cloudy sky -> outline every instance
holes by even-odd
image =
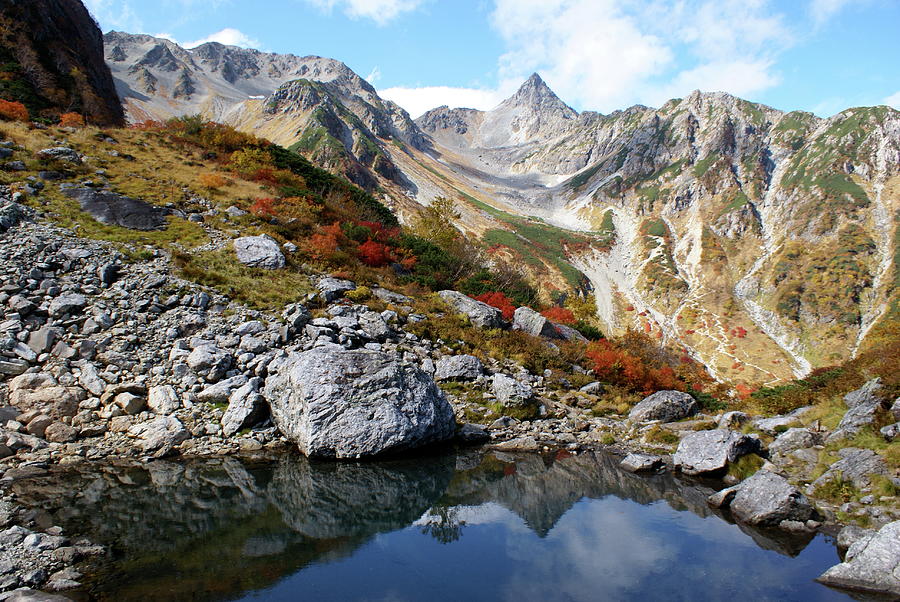
[[[188,48],[210,40],[274,52],[325,56],[340,59],[415,116],[442,104],[488,109],[510,94],[533,72],[538,72],[565,102],[577,109],[608,112],[635,104],[658,106],[670,98],[686,96],[691,90],[724,91],[785,110],[807,110],[826,117],[850,106],[888,104],[900,108],[900,0],[264,0],[84,0],[102,29],[154,34],[175,40]]]

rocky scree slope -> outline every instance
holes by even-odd
[[[91,123],[108,126],[124,124],[124,113],[103,54],[102,34],[85,7],[78,0],[30,0],[26,2],[3,0],[0,4],[0,63],[3,76],[0,80],[0,97],[7,100],[23,102],[33,117],[44,117],[56,121],[61,113],[79,112]]]

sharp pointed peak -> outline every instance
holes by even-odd
[[[526,79],[518,89],[517,94],[533,90],[538,90],[542,92],[548,92],[553,95],[552,91],[543,79],[537,72],[534,72]]]
[[[577,114],[558,97],[537,72],[527,78],[514,94],[501,103],[500,107],[540,107],[544,110],[552,108],[568,113]]]

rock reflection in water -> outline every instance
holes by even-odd
[[[425,594],[406,581],[415,577],[398,564],[419,566],[418,579],[442,563],[467,570],[445,597],[596,599],[597,575],[603,576],[603,597],[628,597],[629,591],[655,591],[646,585],[658,572],[678,566],[686,548],[675,537],[697,538],[694,564],[705,558],[712,582],[730,583],[726,570],[718,566],[718,546],[763,552],[705,501],[712,489],[667,475],[639,476],[618,469],[618,458],[602,454],[540,456],[471,452],[460,455],[374,463],[316,463],[292,454],[270,464],[244,464],[232,458],[181,463],[160,461],[141,467],[84,468],[47,478],[16,482],[13,489],[22,503],[38,508],[71,534],[86,534],[115,552],[99,569],[86,594],[107,600],[170,599],[231,599],[245,592],[265,590],[264,598],[291,599],[287,592],[310,587],[310,580],[330,583],[316,595],[338,599],[370,596],[367,587],[355,582],[365,578],[394,579],[389,590],[401,599],[416,599]],[[761,547],[791,556],[799,554],[810,540],[755,531],[747,532]],[[476,577],[489,563],[495,570],[488,587]],[[681,515],[701,517],[685,520],[675,530],[671,524]],[[473,558],[490,550],[490,561],[479,564]],[[464,582],[471,578],[474,589],[469,593]]]

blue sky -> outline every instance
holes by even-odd
[[[510,94],[533,72],[538,72],[565,102],[577,109],[608,112],[638,103],[657,107],[669,98],[686,96],[691,90],[724,91],[784,110],[808,110],[825,117],[851,106],[887,104],[900,108],[900,0],[259,0],[84,0],[102,28],[164,36],[189,47],[210,40],[274,52],[325,56],[340,59],[415,116],[440,104],[488,109]]]

